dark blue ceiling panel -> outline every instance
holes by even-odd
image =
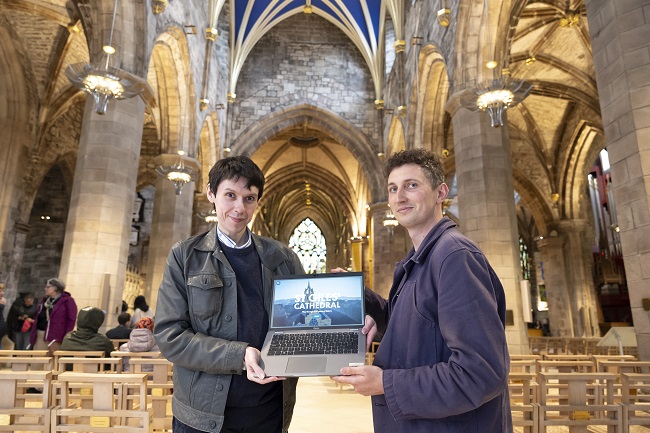
[[[235,34],[238,35],[241,27],[248,0],[235,0],[230,2],[232,6],[234,10],[235,26],[235,30],[236,28]]]
[[[337,21],[342,23],[342,21],[338,16],[334,10],[333,10],[321,0],[312,0],[311,4],[315,7],[316,7],[322,10]],[[341,10],[339,9],[337,8],[337,10]]]

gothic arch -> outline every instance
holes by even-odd
[[[446,112],[445,107],[449,93],[449,82],[446,65],[442,54],[435,46],[428,44],[421,50],[420,55],[418,77],[419,83],[417,87],[419,91],[415,116],[414,141],[415,147],[421,147],[440,154],[445,146],[446,128],[445,116]]]
[[[149,80],[154,86],[154,94],[158,102],[159,108],[153,110],[153,114],[161,142],[162,153],[176,153],[179,149],[184,151],[191,156],[196,155],[196,112],[195,108],[196,104],[195,88],[190,66],[190,54],[186,37],[182,29],[175,27],[170,27],[158,37],[154,46],[149,67]]]
[[[400,116],[393,116],[391,122],[387,146],[386,156],[388,157],[393,154],[406,149],[403,125],[399,117]]]
[[[380,162],[374,152],[375,145],[369,138],[346,120],[332,112],[309,104],[302,104],[279,110],[263,118],[241,133],[234,141],[232,147],[234,154],[251,155],[280,131],[306,126],[310,128],[324,133],[343,145],[354,155],[363,171],[369,185],[372,202],[385,201],[386,195]]]
[[[199,135],[199,142],[198,159],[201,166],[201,179],[195,186],[195,192],[204,192],[204,189],[209,182],[209,172],[213,164],[221,158],[220,134],[218,120],[215,112],[211,112],[205,119]]]

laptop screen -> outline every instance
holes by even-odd
[[[295,327],[318,328],[342,326],[364,326],[364,302],[363,273],[359,272],[330,274],[316,274],[293,276],[276,276],[274,280],[274,300],[272,310],[271,328],[288,328]]]

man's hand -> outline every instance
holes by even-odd
[[[338,383],[345,384],[349,384],[353,386],[356,392],[365,396],[379,395],[384,394],[383,381],[383,370],[376,366],[369,366],[352,367],[344,367],[340,370],[341,376],[333,376],[332,379]]]
[[[366,343],[366,351],[369,351],[374,340],[374,338],[378,332],[377,325],[374,319],[369,315],[365,315],[365,323],[362,329],[362,333],[367,336]]]
[[[274,377],[276,376],[268,377],[266,376],[264,371],[259,364],[261,353],[259,350],[251,346],[247,346],[245,354],[244,361],[246,369],[247,378],[251,381],[261,384],[265,384],[280,380],[284,380],[286,378]]]

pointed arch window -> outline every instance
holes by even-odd
[[[326,241],[321,231],[315,223],[310,219],[306,218],[296,227],[291,236],[289,242],[289,246],[294,250],[301,260],[304,270],[308,273],[321,273],[326,271]]]

